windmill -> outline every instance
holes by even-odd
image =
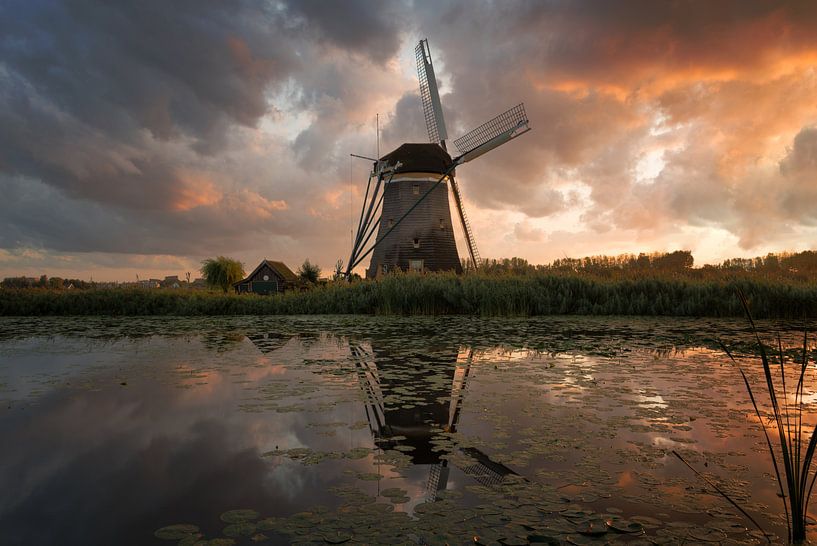
[[[365,415],[376,447],[380,449],[404,451],[410,458],[413,466],[428,468],[425,500],[433,502],[448,485],[450,451],[435,445],[439,430],[448,433],[457,432],[472,365],[474,351],[470,347],[462,357],[456,349],[446,356],[444,351],[436,356],[426,356],[421,365],[401,358],[386,346],[378,347],[373,339],[369,348],[356,341],[350,341],[349,346],[360,387],[363,393]],[[454,459],[453,466],[483,486],[492,487],[503,483],[508,476],[518,476],[512,469],[494,460],[477,448],[460,446],[452,449],[465,457]],[[415,391],[410,405],[395,399],[395,393],[403,388],[407,372],[412,377],[411,381]],[[439,376],[432,379],[428,372],[443,372],[448,381],[439,381]]]
[[[453,141],[460,155],[449,156],[446,143],[448,137],[428,43],[425,38],[415,47],[421,99],[430,143],[406,143],[382,157],[373,160],[373,167],[370,173],[350,258],[347,265],[346,276],[368,256],[372,256],[366,276],[373,277],[395,270],[440,271],[462,271],[454,237],[448,195],[450,188],[468,248],[470,263],[478,268],[481,260],[472,230],[463,206],[461,192],[454,176],[456,168],[527,132],[530,128],[523,104],[519,104]]]

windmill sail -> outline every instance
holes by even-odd
[[[462,198],[460,193],[459,186],[454,176],[450,176],[450,185],[454,196],[455,202],[465,236],[472,264],[475,269],[481,265],[481,258],[477,248],[475,239],[467,216],[463,207]]]
[[[455,145],[462,155],[457,158],[456,162],[460,164],[470,161],[507,142],[529,131],[529,122],[524,107],[524,103],[520,104],[499,115],[466,134],[454,140]]]
[[[415,49],[418,75],[420,86],[420,93],[430,142],[442,144],[448,138],[436,80],[427,39],[419,42]]]

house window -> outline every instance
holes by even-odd
[[[419,195],[420,191],[420,189],[419,184],[414,184],[412,190],[414,195]]]
[[[420,242],[419,238],[414,238],[413,241],[413,247],[416,249],[420,247]]]
[[[393,227],[394,223],[394,219],[393,218],[389,218],[387,223],[387,227]]]
[[[422,258],[417,260],[409,260],[409,269],[412,271],[418,271],[418,272],[423,270],[423,262]]]
[[[264,282],[265,281],[269,281],[269,275],[265,274],[263,277]]]
[[[439,228],[444,231],[445,227],[444,219],[440,219],[439,222]]]

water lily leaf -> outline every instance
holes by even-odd
[[[180,540],[196,534],[199,530],[198,526],[190,524],[174,524],[159,529],[154,532],[154,537],[164,540]]]
[[[620,519],[608,519],[606,523],[608,527],[614,531],[621,533],[633,533],[635,534],[644,532],[644,526],[637,522]]]
[[[401,497],[405,496],[407,492],[405,490],[398,488],[388,488],[381,491],[380,495],[384,497]]]
[[[349,541],[352,539],[352,535],[344,532],[338,531],[340,532],[327,533],[323,534],[323,539],[326,543],[331,544],[341,544]]]
[[[207,546],[234,546],[237,542],[231,538],[216,538],[210,540],[206,542]]]
[[[557,545],[561,544],[560,540],[556,536],[537,534],[532,534],[527,536],[528,543],[531,543]]]
[[[726,533],[719,529],[704,527],[694,527],[689,530],[689,536],[697,540],[705,542],[719,542],[727,538]]]
[[[238,523],[252,521],[259,518],[259,514],[257,511],[249,509],[238,509],[225,512],[219,518],[226,523]]]
[[[607,533],[608,531],[607,523],[603,520],[590,520],[581,523],[576,526],[576,532],[586,536],[601,536]]]
[[[225,536],[237,538],[243,536],[249,536],[256,532],[257,528],[256,524],[251,522],[243,521],[244,522],[234,523],[227,526],[222,531]]]
[[[284,520],[278,518],[274,518],[270,517],[261,520],[257,522],[256,526],[259,531],[266,531],[273,530],[280,526],[284,523]]]
[[[527,538],[515,537],[503,537],[498,540],[502,545],[508,546],[527,546],[528,542]]]

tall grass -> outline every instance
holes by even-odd
[[[777,362],[773,363],[758,333],[745,295],[739,291],[739,298],[748,319],[760,353],[774,426],[777,432],[776,444],[772,440],[772,436],[760,409],[757,399],[745,372],[725,345],[724,350],[740,372],[765,438],[783,502],[787,523],[789,541],[796,543],[806,541],[806,520],[809,501],[817,476],[817,472],[811,472],[817,442],[817,425],[812,429],[803,424],[804,396],[804,379],[808,364],[808,336],[804,331],[802,358],[795,370],[797,378],[793,403],[789,399],[790,391],[787,386],[784,354],[779,334],[777,340]],[[774,369],[779,365],[780,374],[780,387],[776,386],[773,377]],[[782,391],[782,404],[778,396],[778,389]]]
[[[782,318],[817,317],[817,284],[776,281],[766,279],[694,280],[683,278],[653,276],[613,279],[563,273],[505,274],[501,275],[479,274],[461,275],[441,274],[399,274],[372,281],[336,282],[301,292],[295,291],[273,296],[222,294],[207,291],[160,289],[94,289],[86,290],[0,289],[0,315],[243,315],[266,314],[462,314],[486,316],[524,316],[566,314],[595,315],[654,315],[719,317],[740,316],[743,311],[733,295],[738,288],[751,299],[756,316]]]

